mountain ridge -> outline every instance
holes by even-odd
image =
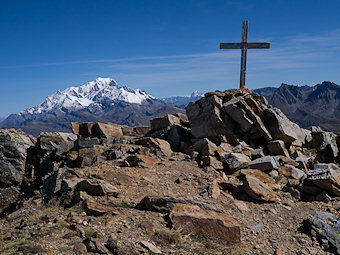
[[[280,87],[273,89],[264,88],[253,90],[257,93],[266,97],[268,101],[271,105],[280,109],[288,116],[287,117],[301,126],[307,128],[313,125],[317,125],[322,127],[327,130],[335,132],[340,132],[340,86],[331,81],[325,81],[314,86],[306,86],[290,85],[282,83]]]
[[[70,87],[62,91],[58,91],[52,95],[48,96],[43,102],[33,107],[9,116],[1,123],[1,127],[13,127],[20,128],[24,131],[37,136],[42,131],[70,131],[70,122],[86,122],[91,121],[110,122],[114,122],[118,124],[134,126],[139,125],[148,125],[150,118],[157,117],[168,113],[183,112],[184,110],[174,105],[167,104],[139,89],[133,89],[126,86],[120,87],[114,79],[110,78],[98,78],[79,87]]]

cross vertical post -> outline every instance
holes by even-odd
[[[270,43],[263,42],[255,43],[248,43],[247,39],[248,35],[248,21],[244,19],[242,29],[242,42],[240,43],[220,43],[220,49],[241,49],[241,60],[240,81],[240,89],[242,89],[246,87],[245,83],[246,77],[246,70],[247,54],[247,50],[250,49],[269,49],[270,47]]]
[[[245,87],[246,71],[247,50],[246,43],[247,43],[248,29],[248,22],[246,19],[244,22],[243,20],[242,33],[242,40],[241,57],[241,61],[240,80],[240,89]]]

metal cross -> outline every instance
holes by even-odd
[[[240,43],[220,43],[220,49],[241,49],[241,60],[240,81],[240,89],[245,88],[246,69],[247,49],[266,49],[270,48],[270,43],[263,42],[255,43],[248,43],[247,41],[248,29],[248,21],[244,19],[243,23],[242,32],[242,42]]]

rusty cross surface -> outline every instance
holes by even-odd
[[[241,61],[240,82],[240,89],[246,88],[245,87],[246,69],[247,49],[266,49],[270,48],[270,43],[263,42],[253,43],[249,43],[247,42],[248,30],[248,22],[246,19],[244,22],[243,20],[242,35],[242,42],[240,43],[220,43],[220,49],[241,49]]]

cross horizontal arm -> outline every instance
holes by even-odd
[[[244,47],[248,49],[266,49],[270,48],[270,43],[260,42],[258,43],[220,43],[220,49],[241,49]]]

